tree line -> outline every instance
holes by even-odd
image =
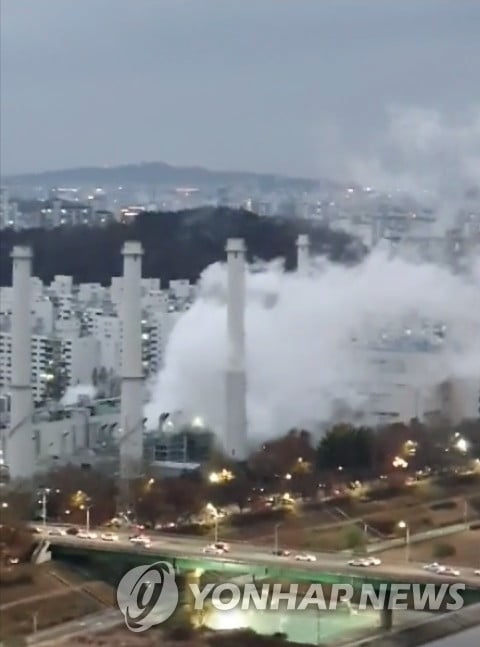
[[[148,474],[129,483],[137,519],[153,526],[157,522],[177,520],[181,516],[187,518],[203,509],[208,501],[219,508],[234,504],[241,510],[260,506],[266,495],[279,495],[288,492],[307,498],[315,498],[320,490],[327,495],[358,480],[374,482],[382,475],[392,484],[404,483],[405,478],[429,467],[440,472],[465,467],[480,453],[480,419],[463,422],[453,428],[446,424],[431,428],[413,420],[408,424],[397,423],[380,428],[360,427],[343,424],[332,427],[318,443],[308,431],[295,429],[280,437],[264,444],[254,451],[244,465],[233,464],[219,452],[213,452],[209,460],[199,471],[170,478],[161,475]],[[104,522],[114,516],[118,490],[114,477],[97,471],[65,466],[51,471],[43,477],[42,485],[48,489],[47,506],[48,517],[81,525],[85,524],[85,510],[89,506],[92,525]],[[13,492],[10,513],[31,518],[32,508],[28,498]],[[211,481],[210,475],[223,469],[230,472],[233,477],[221,483]],[[468,443],[468,452],[457,451],[455,443],[460,436]],[[398,457],[405,462],[396,463]]]
[[[130,225],[114,222],[102,227],[83,225],[58,227],[54,229],[27,229],[22,231],[4,230],[0,239],[0,285],[11,285],[11,266],[10,253],[13,245],[31,245],[34,252],[33,273],[48,284],[56,274],[71,275],[77,283],[98,282],[109,286],[111,277],[122,273],[121,247],[126,240],[139,240],[144,247],[143,276],[161,278],[163,284],[173,279],[186,278],[195,282],[206,267],[225,258],[225,244],[228,237],[240,237],[245,239],[250,259],[271,260],[280,257],[285,257],[287,270],[295,267],[295,238],[300,233],[310,234],[313,251],[338,262],[349,263],[358,261],[365,251],[361,244],[346,233],[333,231],[309,221],[298,219],[263,218],[247,211],[224,208],[205,207],[186,211],[141,213]]]

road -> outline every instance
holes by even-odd
[[[91,634],[108,630],[123,623],[124,619],[117,609],[114,609],[90,615],[80,619],[61,624],[51,628],[39,631],[31,635],[26,639],[27,645],[35,645],[35,647],[45,647],[48,645],[57,645],[60,641],[64,641],[75,636],[87,633]]]
[[[461,582],[471,587],[480,589],[480,576],[474,575],[474,569],[463,568],[459,577],[446,576],[425,571],[422,564],[411,562],[385,562],[378,566],[366,567],[354,567],[348,565],[348,557],[338,553],[308,553],[315,556],[316,562],[297,561],[294,554],[287,557],[279,557],[274,555],[264,546],[230,542],[230,553],[222,555],[206,555],[202,552],[206,544],[205,539],[151,535],[151,546],[147,548],[133,544],[129,541],[127,532],[117,532],[118,541],[110,542],[101,540],[81,539],[71,536],[49,536],[48,531],[43,536],[53,544],[66,545],[107,550],[111,549],[148,555],[157,554],[163,557],[204,558],[211,562],[255,565],[263,567],[283,565],[297,571],[317,572],[322,571],[332,574],[370,577],[390,579],[398,581],[445,583]]]

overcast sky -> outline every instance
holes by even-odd
[[[455,115],[479,105],[480,27],[480,0],[1,0],[1,151],[2,173],[157,160],[183,165],[199,164],[213,168],[270,171],[314,176],[326,172],[347,151],[360,154],[383,128],[390,107],[420,107]]]

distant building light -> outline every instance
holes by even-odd
[[[455,444],[456,449],[462,453],[466,453],[468,450],[468,442],[463,438],[459,438]]]

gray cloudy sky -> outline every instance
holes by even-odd
[[[175,164],[201,164],[212,168],[273,171],[314,176],[332,170],[347,153],[361,154],[383,129],[389,107],[420,107],[455,115],[479,105],[480,31],[480,0],[1,0],[1,158],[3,174],[83,165],[162,160]]]

